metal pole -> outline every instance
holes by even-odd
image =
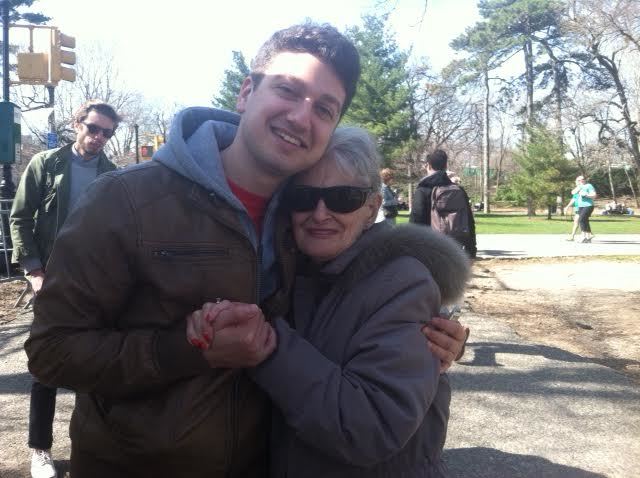
[[[139,164],[139,126],[136,122],[136,124],[134,124],[135,136],[135,150],[136,164]]]
[[[3,37],[3,102],[9,102],[9,87],[10,83],[9,72],[9,0],[2,0],[2,7]],[[10,163],[3,164],[2,173],[2,178],[0,182],[0,199],[6,200],[0,203],[0,209],[4,210],[11,209],[11,201],[14,197],[15,193],[15,188],[12,177],[12,168]],[[6,253],[12,246],[10,235],[8,215],[6,213],[2,215],[0,226],[3,228],[3,242],[2,246]]]
[[[9,0],[2,0],[2,5],[3,38],[3,102],[9,102],[9,87],[10,83],[9,72],[9,6]]]

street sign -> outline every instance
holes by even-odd
[[[53,132],[49,132],[48,134],[47,132],[47,148],[49,149],[56,148],[58,145],[58,137],[57,133]]]

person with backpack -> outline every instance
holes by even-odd
[[[457,241],[471,258],[475,258],[477,251],[475,228],[475,223],[468,196],[461,186],[451,181],[447,173],[447,167],[448,157],[445,151],[438,149],[427,155],[427,176],[422,179],[418,185],[414,194],[410,219],[410,223],[424,224],[451,237]]]

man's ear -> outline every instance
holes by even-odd
[[[237,98],[236,105],[236,109],[238,113],[243,113],[246,108],[246,104],[249,96],[253,90],[253,82],[251,76],[247,76],[243,81]]]

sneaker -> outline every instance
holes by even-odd
[[[31,461],[31,478],[57,478],[57,474],[50,450],[33,449]]]

